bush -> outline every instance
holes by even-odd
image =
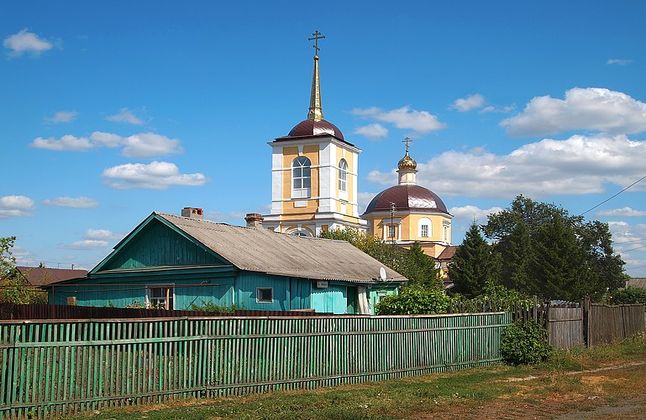
[[[547,332],[542,326],[532,321],[523,323],[518,321],[513,324],[508,326],[503,330],[501,342],[501,354],[503,359],[506,363],[514,365],[523,364],[532,364],[539,363],[545,360],[550,356],[551,348],[548,343]]]
[[[611,299],[611,303],[616,304],[646,304],[646,289],[633,287],[628,287],[628,288],[616,291],[612,294]]]
[[[499,284],[495,284],[487,281],[482,294],[468,300],[461,295],[455,295],[450,307],[452,312],[467,312],[512,311],[519,309],[529,309],[536,305],[536,300],[515,290],[507,288]]]
[[[398,295],[394,295],[383,297],[376,307],[376,313],[379,315],[400,315],[427,314],[446,313],[451,299],[441,290],[416,287],[406,287]]]
[[[214,313],[232,313],[239,308],[234,305],[229,307],[230,306],[221,306],[209,301],[209,302],[202,301],[201,305],[192,304],[189,310],[196,311],[200,311]]]

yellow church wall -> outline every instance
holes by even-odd
[[[284,168],[282,181],[283,187],[283,200],[292,200],[292,173],[291,169],[293,160],[299,156],[299,148],[296,146],[283,147],[283,168]],[[311,173],[311,196],[319,196],[319,145],[304,145],[302,156],[309,158],[312,166]],[[283,203],[283,215],[306,215],[315,213],[318,209],[319,203],[317,199],[307,198],[303,199],[293,199],[300,202],[306,201],[306,206],[296,207],[295,201],[287,201]],[[298,216],[300,219],[304,216]],[[281,219],[288,220],[283,217]]]
[[[423,214],[412,214],[407,217],[408,221],[408,225],[404,232],[407,232],[408,237],[401,239],[418,240],[424,240],[443,241],[443,221],[451,219],[441,215]],[[432,226],[430,237],[419,237],[419,220],[425,218],[430,219]]]

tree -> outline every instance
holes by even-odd
[[[322,232],[320,237],[328,239],[345,240],[382,263],[386,266],[396,271],[409,279],[409,286],[415,286],[437,288],[441,288],[438,276],[438,271],[435,266],[435,261],[424,253],[419,243],[415,243],[409,250],[400,247],[391,243],[383,242],[371,235],[365,233],[356,229],[346,228]]]
[[[12,253],[12,249],[14,245],[16,237],[0,237],[0,279],[3,279],[14,274],[16,268],[15,264],[16,260]]]
[[[607,224],[596,221],[586,222],[582,216],[572,216],[564,209],[551,204],[538,202],[518,195],[509,208],[489,216],[487,224],[483,228],[485,235],[494,242],[494,251],[505,264],[501,274],[501,283],[525,293],[533,294],[549,299],[578,300],[585,296],[599,297],[608,290],[614,290],[623,285],[625,278],[623,271],[624,263],[619,255],[615,254],[612,245],[612,238]]]
[[[46,300],[46,296],[42,291],[32,290],[26,285],[24,280],[19,274],[16,268],[16,261],[12,251],[16,237],[0,237],[0,302],[14,303],[18,304],[41,303]]]
[[[499,268],[497,257],[492,252],[492,248],[484,239],[480,232],[480,228],[474,222],[470,227],[465,236],[463,243],[457,250],[449,266],[449,277],[454,284],[454,291],[468,297],[473,297],[482,293],[488,282],[493,282],[497,280]]]

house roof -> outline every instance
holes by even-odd
[[[458,246],[448,246],[443,250],[437,258],[439,260],[451,260],[455,254],[458,248]]]
[[[55,268],[37,267],[17,266],[16,268],[29,284],[37,287],[46,286],[50,284],[73,279],[84,278],[87,274],[87,270],[73,269],[65,269]]]
[[[380,269],[384,266],[387,281],[408,281],[405,277],[363,252],[346,241],[294,236],[274,232],[267,229],[242,227],[161,213],[153,213],[153,215],[167,222],[222,257],[241,270],[267,273],[268,274],[321,280],[342,281],[357,283],[375,283],[380,277]]]
[[[646,278],[630,278],[626,283],[626,287],[629,287],[642,288],[646,289]]]

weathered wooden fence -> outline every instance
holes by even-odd
[[[644,331],[646,327],[645,323],[644,304],[633,304],[615,305],[593,304],[587,303],[587,341],[590,346],[621,340]]]
[[[585,345],[584,341],[583,308],[579,304],[573,305],[547,306],[547,317],[546,321],[549,340],[549,344],[557,348],[566,349]]]
[[[180,397],[208,397],[283,389],[307,388],[385,379],[490,363],[500,360],[500,337],[502,329],[512,321],[509,313],[420,316],[351,317],[194,318],[63,321],[0,321],[0,414],[3,418],[36,417],[65,414],[104,407],[157,402]]]

